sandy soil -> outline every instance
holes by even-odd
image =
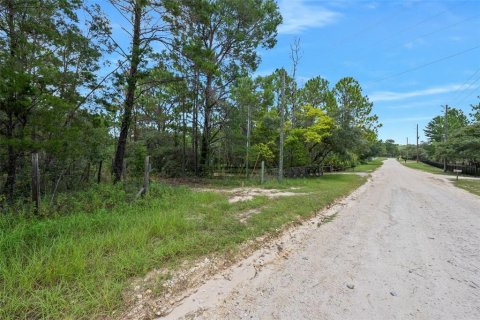
[[[265,196],[271,199],[279,197],[286,197],[291,196],[306,195],[306,193],[292,192],[287,190],[295,190],[299,188],[293,187],[286,190],[269,189],[265,189],[248,187],[241,187],[243,188],[226,189],[204,188],[195,188],[196,191],[201,192],[213,192],[224,193],[229,194],[229,203],[233,203],[252,200],[255,197],[261,196]]]
[[[446,179],[404,167],[394,160],[387,160],[383,166],[372,174],[370,181],[345,200],[283,236],[275,243],[270,243],[245,260],[208,281],[176,307],[164,319],[419,319],[480,319],[480,198],[455,187]],[[338,213],[331,223],[317,227],[325,217]]]

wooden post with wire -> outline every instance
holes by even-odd
[[[416,161],[418,164],[419,160],[419,138],[418,129],[418,125],[417,123],[416,130]]]
[[[142,188],[139,191],[136,196],[136,198],[137,198],[146,194],[148,190],[150,177],[149,175],[151,167],[150,162],[150,156],[146,156],[145,159],[145,164],[144,179]]]
[[[445,133],[444,141],[447,142],[448,140],[448,105],[445,105],[445,110],[444,127]],[[444,166],[443,171],[446,172],[447,170],[447,160],[445,155],[444,158]]]
[[[38,152],[32,153],[32,186],[31,184],[32,192],[32,200],[35,206],[36,213],[39,214],[40,212],[40,177],[39,166],[38,153],[36,153]]]
[[[261,184],[265,183],[264,182],[265,167],[265,163],[262,159],[261,164],[261,176],[260,174],[261,180]]]
[[[283,163],[284,164],[283,160],[284,156],[284,131],[285,103],[285,72],[287,72],[283,69],[281,70],[282,82],[281,90],[280,105],[280,130],[279,153],[278,176],[278,181],[282,181],[284,177]]]

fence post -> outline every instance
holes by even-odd
[[[40,176],[38,160],[38,153],[32,153],[32,186],[31,184],[32,192],[32,201],[33,201],[35,205],[36,213],[39,214],[40,210]]]
[[[264,182],[264,175],[265,167],[264,162],[262,159],[261,166],[261,184],[265,183]]]
[[[146,194],[148,190],[149,186],[149,182],[150,164],[150,156],[146,156],[145,161],[145,166],[144,181],[143,186],[144,192],[142,193]]]
[[[151,166],[150,165],[150,156],[146,156],[145,160],[145,164],[144,179],[142,188],[140,189],[135,198],[136,199],[141,196],[145,195],[147,193],[149,186],[149,175]]]

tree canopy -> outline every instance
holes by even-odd
[[[377,141],[378,117],[372,113],[373,105],[356,79],[347,76],[334,84],[317,75],[302,85],[297,82],[300,46],[299,39],[292,46],[292,73],[283,67],[263,76],[252,76],[260,63],[259,49],[268,50],[276,44],[277,30],[282,18],[275,0],[167,0],[163,1],[113,0],[90,6],[81,0],[5,0],[0,3],[0,151],[0,206],[29,196],[31,153],[38,153],[42,177],[41,194],[54,202],[57,192],[77,190],[101,182],[124,182],[126,188],[144,169],[143,158],[150,154],[153,174],[168,176],[207,176],[221,170],[235,170],[249,174],[264,160],[271,169],[283,162],[285,167],[317,165],[351,166],[382,151],[383,144]],[[109,19],[112,10],[125,18],[124,35],[112,31]],[[280,128],[284,129],[284,143],[281,147]]]

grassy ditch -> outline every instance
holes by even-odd
[[[248,240],[279,229],[287,223],[312,216],[315,211],[333,202],[336,198],[346,195],[365,182],[365,178],[354,175],[330,175],[319,178],[288,180],[281,184],[270,182],[268,188],[296,188],[291,191],[302,193],[297,196],[283,197],[272,199],[262,196],[243,202],[229,203],[227,194],[215,192],[199,192],[184,186],[172,186],[154,183],[148,196],[133,203],[122,202],[121,197],[107,205],[88,194],[84,197],[77,196],[69,214],[46,218],[27,218],[20,215],[5,215],[0,217],[0,319],[86,319],[111,317],[113,312],[125,308],[122,296],[134,277],[142,276],[155,267],[167,267],[173,270],[185,260],[198,258],[211,253],[234,252],[238,245]],[[238,214],[253,208],[262,208],[260,212],[250,217],[242,224],[238,219]],[[106,194],[116,194],[113,186],[104,186]]]
[[[408,167],[430,173],[437,174],[447,175],[453,178],[457,175],[449,172],[445,173],[442,169],[438,168],[422,163],[421,162],[417,163],[413,161],[409,161],[405,164],[404,162],[400,161],[403,164]],[[466,179],[454,180],[452,179],[454,185],[458,187],[466,190],[472,193],[480,196],[480,179]]]
[[[454,185],[458,187],[466,190],[476,195],[480,196],[480,179],[473,179],[469,180],[465,179],[462,179],[454,181]]]
[[[412,161],[408,161],[405,163],[404,161],[400,161],[400,163],[410,168],[419,170],[430,173],[437,174],[452,175],[448,173],[445,173],[442,169],[435,167],[429,165],[421,162]]]
[[[382,166],[384,160],[386,160],[386,158],[376,158],[364,164],[361,164],[355,167],[354,170],[356,172],[372,172],[379,168],[381,166]]]

